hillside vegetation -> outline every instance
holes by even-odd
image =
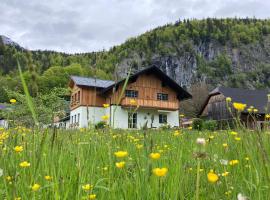
[[[147,32],[137,37],[128,39],[123,45],[113,47],[108,51],[79,54],[72,55],[50,51],[32,51],[28,52],[24,49],[16,46],[3,45],[3,41],[0,40],[0,82],[0,101],[7,101],[8,98],[3,86],[13,90],[21,91],[20,81],[18,81],[17,64],[16,57],[21,64],[27,81],[35,85],[35,92],[44,93],[55,87],[66,87],[69,75],[73,74],[77,75],[94,76],[107,79],[118,79],[126,75],[126,71],[131,67],[136,70],[154,63],[159,66],[170,76],[176,80],[179,84],[189,87],[195,82],[206,82],[210,87],[214,87],[218,85],[226,85],[235,87],[258,88],[270,88],[270,20],[248,19],[217,19],[189,20],[179,21],[174,24],[169,24]]]

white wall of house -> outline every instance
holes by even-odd
[[[134,112],[134,109],[125,108],[118,106],[113,105],[109,108],[97,107],[89,107],[81,106],[71,111],[70,116],[70,124],[74,123],[80,123],[79,124],[78,128],[82,128],[87,127],[92,124],[93,125],[101,121],[102,121],[102,116],[107,115],[111,116],[109,122],[111,126],[115,128],[126,129],[128,128],[128,113]],[[165,125],[159,122],[159,114],[167,114],[167,123],[172,127],[179,126],[179,111],[172,111],[152,109],[140,109],[136,111],[137,115],[137,128],[142,128],[147,122],[147,127],[151,129],[151,123],[153,128],[157,128],[163,125]],[[87,116],[87,108],[88,110],[88,119]],[[154,117],[153,123],[152,120],[152,116]],[[76,122],[75,121],[75,115],[76,117]]]
[[[0,119],[0,127],[7,128],[8,128],[8,122],[6,120],[2,119]]]

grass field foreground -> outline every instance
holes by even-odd
[[[205,131],[201,132],[189,130],[158,130],[136,131],[121,131],[107,129],[102,131],[81,129],[77,131],[51,130],[31,130],[21,127],[7,130],[1,129],[0,134],[0,189],[0,198],[2,199],[93,199],[195,199],[197,191],[199,199],[235,199],[240,192],[252,199],[270,199],[269,161],[270,145],[270,132],[240,131],[221,131],[211,132]]]

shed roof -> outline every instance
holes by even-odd
[[[205,107],[208,103],[210,97],[216,94],[222,94],[226,97],[228,97],[232,98],[232,102],[236,102],[243,103],[247,105],[247,109],[250,106],[254,106],[254,108],[258,109],[258,113],[263,114],[267,112],[266,108],[267,108],[268,97],[269,91],[267,90],[251,90],[247,89],[233,88],[225,87],[221,86],[223,87],[218,87],[209,93],[209,96],[206,102],[201,111],[202,112]],[[247,112],[246,110],[243,112]]]

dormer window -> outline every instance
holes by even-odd
[[[161,93],[157,93],[157,100],[166,101],[168,101],[168,94]]]
[[[134,90],[126,90],[125,93],[126,98],[127,97],[136,98],[138,97],[138,91]]]

